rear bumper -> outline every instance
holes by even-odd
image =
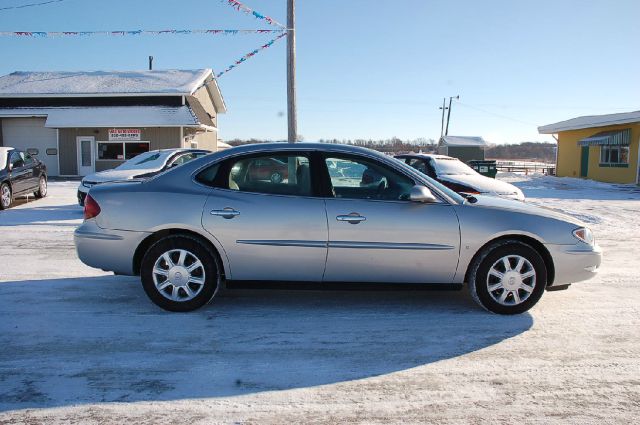
[[[74,231],[74,240],[77,254],[81,261],[88,266],[125,275],[133,275],[133,260],[135,251],[140,244],[150,233],[144,232],[139,232],[115,230],[108,230],[98,227],[94,219],[86,221]]]
[[[585,244],[578,245],[546,245],[553,259],[555,271],[555,277],[552,286],[554,287],[584,281],[590,279],[596,275],[602,262],[602,249],[597,245],[588,248]]]

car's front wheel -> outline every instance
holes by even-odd
[[[221,275],[220,267],[215,257],[205,245],[197,239],[189,236],[169,236],[160,240],[150,247],[146,253],[141,264],[141,278],[143,287],[146,293],[154,303],[165,310],[177,312],[185,312],[197,309],[209,302],[215,295],[220,285]]]
[[[39,182],[38,189],[34,194],[36,198],[42,198],[46,196],[48,190],[47,181],[46,177],[43,175],[41,176],[40,177]]]
[[[507,240],[494,243],[484,248],[475,258],[470,268],[468,283],[472,298],[481,306],[490,312],[507,315],[523,313],[535,305],[541,297],[547,284],[547,271],[543,258],[532,246],[516,240]]]
[[[0,185],[0,210],[2,210],[6,209],[10,207],[12,202],[12,194],[10,186],[6,183],[2,183],[2,185]]]

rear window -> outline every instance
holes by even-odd
[[[220,164],[218,163],[206,168],[202,171],[196,175],[195,180],[200,183],[209,186],[214,186],[214,181],[215,181]]]

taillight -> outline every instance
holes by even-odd
[[[85,220],[93,218],[97,216],[101,211],[100,207],[96,201],[88,194],[85,199],[84,206],[84,218]]]

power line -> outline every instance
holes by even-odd
[[[470,105],[458,101],[456,104],[465,107],[481,112],[498,117],[504,119],[520,123],[529,126],[533,126],[537,128],[538,124],[520,120],[515,118],[495,113],[490,111]]]
[[[21,9],[25,8],[41,6],[62,2],[67,0],[46,0],[48,1],[43,1],[35,3],[32,3],[21,5],[2,7],[0,7],[0,11],[9,10]]]

